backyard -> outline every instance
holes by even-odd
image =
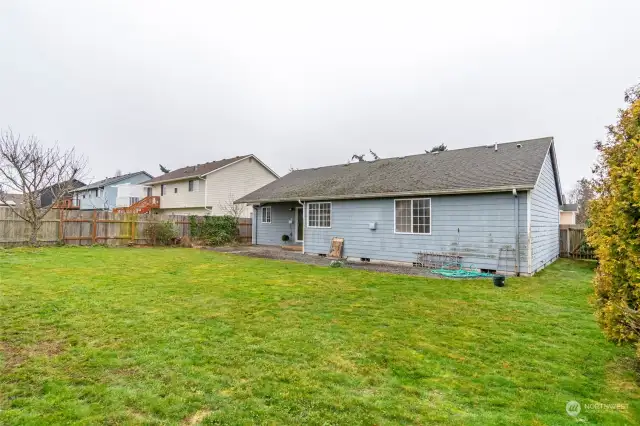
[[[590,303],[592,263],[560,260],[533,278],[508,278],[506,288],[495,288],[489,280],[446,280],[310,265],[191,249],[61,247],[57,248],[0,250],[0,424],[181,424],[391,424],[395,423],[486,424],[627,424],[640,422],[640,395],[631,347],[619,347],[606,341],[596,323]],[[569,417],[564,406],[573,399],[583,405],[578,417]],[[589,404],[620,404],[614,407]]]

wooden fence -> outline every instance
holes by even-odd
[[[596,259],[594,251],[587,243],[584,231],[584,226],[574,225],[560,225],[560,256],[563,257],[581,259]]]
[[[189,216],[145,214],[140,215],[102,211],[56,210],[52,210],[44,217],[43,224],[38,233],[38,241],[43,245],[60,243],[80,245],[105,244],[109,245],[146,244],[150,243],[145,235],[145,230],[151,222],[168,221],[173,222],[177,237],[190,236]],[[30,228],[28,224],[8,208],[0,208],[0,246],[7,247],[25,245],[29,240]],[[251,219],[241,219],[238,226],[240,242],[251,242],[252,226]]]

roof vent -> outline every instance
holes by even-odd
[[[515,146],[517,146],[517,148],[521,148],[522,146],[523,145],[519,143]]]
[[[496,142],[494,146],[494,151],[497,151],[498,149],[498,143]]]

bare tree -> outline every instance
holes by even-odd
[[[7,191],[21,192],[23,196],[23,209],[9,205],[12,211],[30,225],[29,245],[37,245],[37,234],[42,224],[43,217],[62,199],[74,188],[74,181],[82,178],[86,165],[86,160],[82,157],[76,155],[75,149],[63,151],[56,145],[49,148],[44,147],[36,136],[30,136],[25,140],[10,130],[0,130],[0,201],[4,201],[7,197]],[[47,206],[41,206],[41,196],[44,190],[51,191],[52,203]]]
[[[362,155],[354,154],[351,159],[352,160],[358,160],[358,162],[362,162],[367,161],[364,158],[365,155],[363,153]]]
[[[375,152],[370,149],[369,150],[369,151],[374,160],[379,160],[380,158]]]
[[[118,177],[122,176],[122,172],[121,169],[117,169],[114,176],[117,177]]]
[[[219,203],[220,208],[224,214],[232,217],[238,222],[244,211],[246,206],[245,204],[234,204],[234,199],[235,199],[234,195],[230,193],[228,197],[225,201]]]
[[[578,210],[576,217],[576,224],[586,224],[589,216],[589,204],[596,196],[596,195],[593,179],[582,178],[578,180],[573,188],[566,196],[567,202],[577,204]]]
[[[159,164],[159,169],[160,167],[161,172],[165,174],[170,172],[170,169],[169,169],[165,167],[161,164]]]

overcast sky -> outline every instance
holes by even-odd
[[[88,158],[92,180],[113,175],[118,168],[126,173],[143,169],[158,176],[158,162],[171,169],[252,152],[283,176],[290,167],[305,168],[346,162],[351,155],[372,149],[383,158],[417,153],[443,142],[452,148],[549,136],[555,137],[563,189],[568,190],[578,178],[589,175],[594,156],[593,141],[604,136],[604,126],[615,121],[617,109],[623,106],[623,90],[640,81],[640,33],[634,20],[640,15],[640,1],[493,1],[443,2],[302,1],[212,2],[163,1],[53,1],[1,0],[0,5],[0,124],[24,135],[35,133],[47,144],[56,140],[64,147],[74,146]]]

